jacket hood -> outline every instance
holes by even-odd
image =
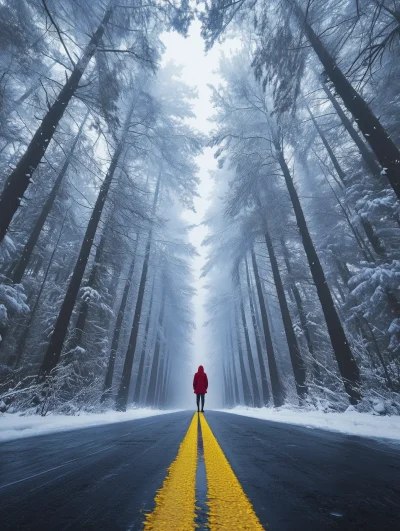
[[[198,368],[198,372],[200,373],[204,373],[204,368],[201,364]]]

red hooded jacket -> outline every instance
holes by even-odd
[[[198,372],[194,374],[193,385],[194,393],[199,394],[203,394],[207,393],[208,383],[208,379],[206,374],[202,365],[201,364],[198,368]]]

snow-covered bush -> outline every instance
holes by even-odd
[[[367,321],[378,324],[385,328],[390,338],[387,348],[392,354],[397,356],[400,352],[400,320],[399,316],[400,306],[400,260],[393,260],[389,262],[374,264],[364,264],[358,272],[352,276],[349,282],[349,286],[351,290],[352,303],[353,311],[363,316]]]
[[[10,237],[6,235],[4,239],[0,244],[0,266],[5,263],[8,263],[16,249],[15,245],[11,238]]]
[[[1,341],[1,336],[9,326],[9,318],[22,315],[26,315],[29,311],[29,307],[26,303],[27,298],[25,294],[23,286],[19,284],[18,285],[0,284],[0,343]]]
[[[1,284],[0,287],[0,304],[3,304],[7,311],[10,316],[25,314],[29,312],[29,308],[26,302],[27,298],[25,294],[23,286],[19,284],[15,285]]]

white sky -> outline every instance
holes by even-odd
[[[221,46],[217,46],[205,55],[204,42],[200,35],[200,24],[197,20],[191,26],[189,35],[186,39],[176,33],[164,34],[162,39],[166,47],[163,63],[173,60],[177,64],[183,66],[182,78],[184,82],[197,89],[198,99],[194,101],[194,111],[197,117],[192,122],[192,126],[204,133],[209,133],[213,126],[208,120],[213,111],[210,99],[211,92],[207,84],[218,84],[218,77],[212,72],[217,70]],[[206,314],[203,307],[205,299],[204,279],[200,279],[201,270],[205,260],[206,249],[201,247],[201,243],[207,232],[205,228],[200,226],[193,229],[190,234],[190,240],[200,255],[193,262],[196,294],[194,302],[196,330],[193,339],[193,371],[200,364],[204,364],[207,371],[207,349],[205,337],[206,331],[203,326],[206,319]],[[190,224],[201,224],[209,204],[213,185],[209,175],[209,170],[216,168],[216,162],[214,158],[212,149],[206,148],[203,154],[197,158],[199,173],[200,185],[198,191],[200,197],[195,199],[196,213],[189,212],[185,213],[185,220]]]

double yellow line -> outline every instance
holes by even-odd
[[[211,531],[218,530],[239,530],[260,531],[264,529],[260,523],[251,505],[204,416],[200,414],[200,423],[203,441],[207,486],[208,527]],[[144,526],[144,531],[193,531],[196,527],[195,521],[196,515],[196,481],[198,426],[198,417],[196,413],[180,446],[177,457],[169,468],[167,476],[162,487],[157,493],[155,500],[156,504],[152,513],[147,514]]]

